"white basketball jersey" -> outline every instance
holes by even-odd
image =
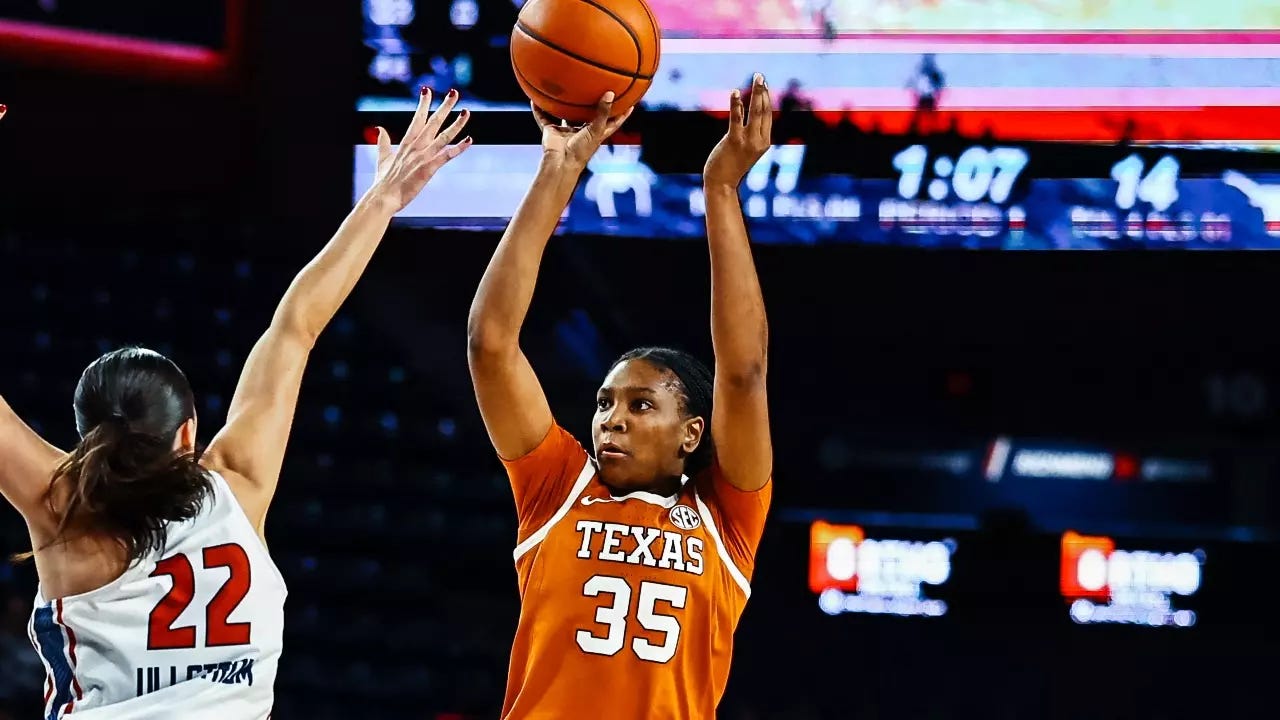
[[[195,519],[169,525],[164,550],[135,564],[113,583],[87,593],[46,602],[39,592],[28,633],[46,668],[44,720],[57,720],[70,713],[78,720],[144,720],[178,718],[185,720],[261,720],[271,716],[273,689],[283,642],[283,614],[287,589],[279,572],[224,479],[212,472],[214,492]]]

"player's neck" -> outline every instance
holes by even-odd
[[[636,492],[644,492],[666,497],[677,495],[683,484],[682,475],[674,477],[665,477],[643,485],[628,487],[619,487],[603,481],[612,496],[621,496]]]

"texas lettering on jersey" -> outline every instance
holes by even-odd
[[[582,540],[577,555],[581,559],[590,559],[678,571],[696,575],[703,575],[703,541],[697,537],[685,537],[679,533],[657,528],[626,525],[617,523],[583,519],[577,521],[576,528]]]
[[[513,646],[503,720],[520,720],[558,715],[616,720],[712,718],[727,681],[734,631],[750,592],[749,580],[771,495],[771,483],[755,493],[736,490],[719,477],[717,467],[688,481],[669,498],[641,491],[615,497],[601,481],[588,454],[570,434],[557,426],[532,454],[506,464],[516,502],[520,533],[514,555],[523,609]]]

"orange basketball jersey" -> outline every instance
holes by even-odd
[[[749,580],[771,497],[772,483],[755,492],[741,492],[722,479],[715,467],[690,481],[672,498],[639,491],[616,497],[600,481],[590,456],[570,434],[556,425],[537,449],[520,459],[505,463],[513,487],[519,521],[518,544],[514,552],[522,609],[513,646],[503,720],[601,719],[616,720],[712,720],[728,679],[735,629],[750,593]]]

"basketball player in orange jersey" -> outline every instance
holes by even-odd
[[[712,153],[704,169],[711,269],[714,376],[701,362],[679,351],[647,347],[626,353],[614,364],[597,392],[590,453],[555,420],[534,371],[519,347],[519,333],[533,294],[541,256],[588,160],[627,117],[609,120],[611,95],[606,93],[594,121],[576,132],[535,111],[543,132],[544,157],[536,179],[499,244],[478,289],[468,322],[469,361],[478,403],[492,441],[509,474],[519,519],[515,557],[522,607],[511,656],[503,719],[712,720],[728,679],[734,631],[749,595],[755,557],[771,498],[772,453],[766,399],[766,316],[737,192],[740,181],[771,145],[771,101],[762,77],[755,76],[746,113],[740,92],[732,93],[730,130]],[[650,278],[654,292],[662,280]]]
[[[47,672],[42,717],[93,720],[261,720],[269,717],[283,640],[285,585],[264,544],[265,520],[276,488],[304,372],[313,345],[359,279],[394,215],[415,198],[440,167],[470,147],[470,138],[451,144],[468,120],[465,110],[449,127],[444,125],[458,98],[452,91],[433,115],[427,91],[398,150],[393,151],[387,131],[379,129],[376,180],[321,252],[293,279],[267,329],[250,352],[228,409],[227,421],[202,455],[197,452],[195,401],[187,379],[174,363],[155,352],[135,348],[113,351],[94,361],[79,378],[73,403],[80,440],[69,453],[53,447],[26,425],[0,396],[0,495],[26,519],[39,582],[29,633]]]

